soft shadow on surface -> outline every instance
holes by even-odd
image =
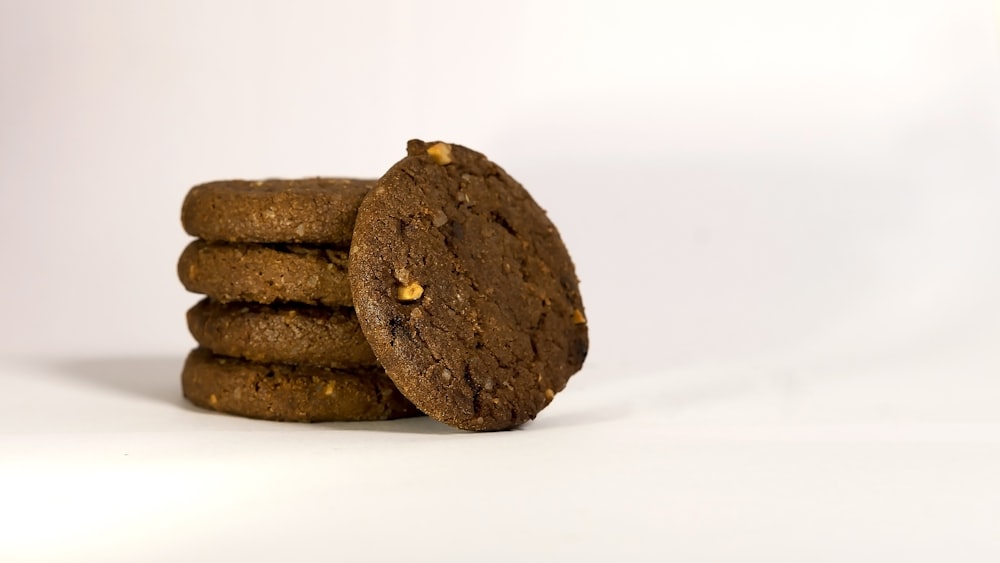
[[[275,430],[286,428],[320,430],[386,432],[406,434],[461,434],[465,433],[424,416],[386,421],[306,423],[269,421],[245,418],[200,408],[183,399],[181,384],[181,373],[184,362],[184,356],[122,356],[72,359],[56,363],[54,372],[76,384],[94,387],[115,393],[170,404],[191,412],[211,416],[220,416],[272,425]]]
[[[601,409],[579,410],[564,412],[550,412],[544,409],[534,420],[527,423],[521,428],[525,430],[544,430],[599,425],[622,419],[628,416],[633,410],[626,404],[620,403],[605,406]]]
[[[127,395],[188,407],[188,403],[181,397],[180,376],[184,358],[180,356],[122,356],[118,357],[86,358],[66,360],[56,364],[58,373],[78,384],[96,387]]]
[[[471,434],[436,421],[426,416],[416,417],[383,421],[340,422],[313,423],[308,426],[320,429],[327,429],[346,432],[351,431],[386,432],[409,434],[442,435],[465,434]]]
[[[628,420],[635,416],[671,417],[700,410],[716,408],[721,403],[737,401],[769,388],[774,377],[767,371],[765,379],[738,366],[719,369],[676,368],[669,370],[630,374],[626,381],[603,380],[600,384],[575,387],[571,384],[557,396],[555,404],[542,411],[535,420],[525,425],[524,429],[551,430],[606,424]],[[604,377],[607,373],[595,372],[591,377]],[[777,388],[774,393],[792,392]]]

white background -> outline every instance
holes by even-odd
[[[610,2],[0,2],[0,462],[0,560],[154,560],[300,557],[433,560],[568,559],[832,561],[998,560],[1000,549],[1000,45],[995,8],[989,2],[922,0],[629,2]],[[428,420],[356,425],[282,425],[202,413],[179,400],[179,363],[192,345],[183,312],[197,300],[176,282],[175,261],[188,239],[179,225],[180,204],[190,185],[211,179],[319,175],[376,177],[401,156],[410,137],[454,141],[483,151],[524,184],[550,213],[575,259],[590,323],[592,347],[586,368],[538,419],[517,432],[483,435],[456,434]]]

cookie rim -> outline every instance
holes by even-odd
[[[537,414],[551,403],[554,395],[563,389],[571,376],[582,368],[589,344],[589,337],[574,264],[557,230],[545,212],[522,186],[482,154],[462,146],[438,141],[427,143],[415,139],[408,142],[408,155],[393,165],[379,180],[362,202],[359,210],[349,256],[349,278],[360,324],[379,362],[396,385],[418,408],[440,422],[465,430],[478,431],[507,430],[534,419]],[[485,419],[481,416],[474,418],[455,416],[455,407],[444,413],[437,405],[427,403],[424,392],[433,384],[422,384],[419,370],[393,352],[391,337],[387,337],[385,323],[378,320],[385,318],[390,305],[370,300],[368,293],[374,277],[364,264],[372,262],[379,245],[367,240],[376,233],[369,233],[369,225],[376,223],[375,219],[388,211],[391,206],[384,194],[393,188],[391,184],[397,172],[401,171],[415,181],[415,177],[402,170],[403,165],[417,158],[425,164],[445,166],[453,163],[452,152],[459,152],[459,156],[479,159],[496,170],[508,183],[507,188],[529,202],[532,213],[537,213],[560,248],[562,255],[553,260],[565,259],[576,295],[576,306],[573,311],[572,325],[583,325],[582,337],[583,349],[578,365],[568,367],[561,383],[542,388],[521,384],[528,390],[534,389],[544,394],[544,402],[525,417],[505,424]],[[456,405],[445,405],[445,410]],[[420,299],[419,290],[415,298]]]

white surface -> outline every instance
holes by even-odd
[[[180,358],[115,358],[84,360],[4,363],[0,382],[7,396],[0,435],[0,494],[5,501],[0,559],[125,561],[337,559],[395,561],[623,560],[746,561],[990,561],[999,556],[1000,388],[993,374],[967,367],[944,376],[932,367],[854,371],[846,378],[726,365],[671,374],[629,374],[627,387],[612,370],[589,368],[538,420],[517,431],[482,435],[460,433],[427,419],[375,423],[302,425],[253,421],[201,411],[183,403],[176,392]]]
[[[785,0],[680,2],[191,2],[0,2],[0,256],[0,543],[0,560],[275,559],[287,554],[421,560],[567,559],[710,560],[998,560],[1000,529],[1000,382],[1000,43],[992,2],[853,0],[823,4]],[[577,263],[593,339],[587,367],[537,420],[517,433],[458,435],[425,420],[369,425],[278,425],[212,415],[184,406],[178,397],[178,364],[191,344],[182,312],[196,300],[176,282],[175,260],[188,240],[178,225],[179,204],[190,184],[225,177],[381,174],[413,136],[456,141],[485,151],[528,187],[557,223]]]

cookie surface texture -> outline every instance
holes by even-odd
[[[381,369],[375,368],[345,371],[313,367],[255,363],[237,359],[218,356],[203,348],[197,348],[188,355],[182,373],[182,385],[184,396],[197,406],[240,416],[270,420],[308,422],[382,420],[420,415],[413,405],[397,390]]]
[[[461,146],[413,141],[407,145],[408,155],[382,177],[360,207],[351,247],[349,275],[358,318],[378,360],[403,394],[425,413],[444,423],[467,430],[499,430],[511,428],[534,418],[582,365],[588,349],[588,331],[573,263],[554,225],[523,187],[481,154]]]
[[[303,243],[347,245],[350,240],[358,206],[372,185],[374,181],[336,178],[308,178],[291,180],[279,179],[256,181],[235,180],[211,182],[190,188],[182,206],[182,225],[187,233],[211,241],[263,243]]]
[[[271,306],[252,303],[235,303],[223,304],[205,298],[187,312],[189,330],[200,345],[222,355],[245,358],[256,362],[302,364],[338,368],[351,368],[377,365],[374,355],[361,330],[353,311],[347,308],[334,309],[319,307],[280,305]]]
[[[211,242],[196,239],[186,247],[178,261],[178,276],[188,291],[207,295],[220,302],[247,301],[268,304],[279,301],[331,306],[350,306],[352,302],[349,282],[347,277],[348,259],[347,249],[289,244],[255,244]]]

